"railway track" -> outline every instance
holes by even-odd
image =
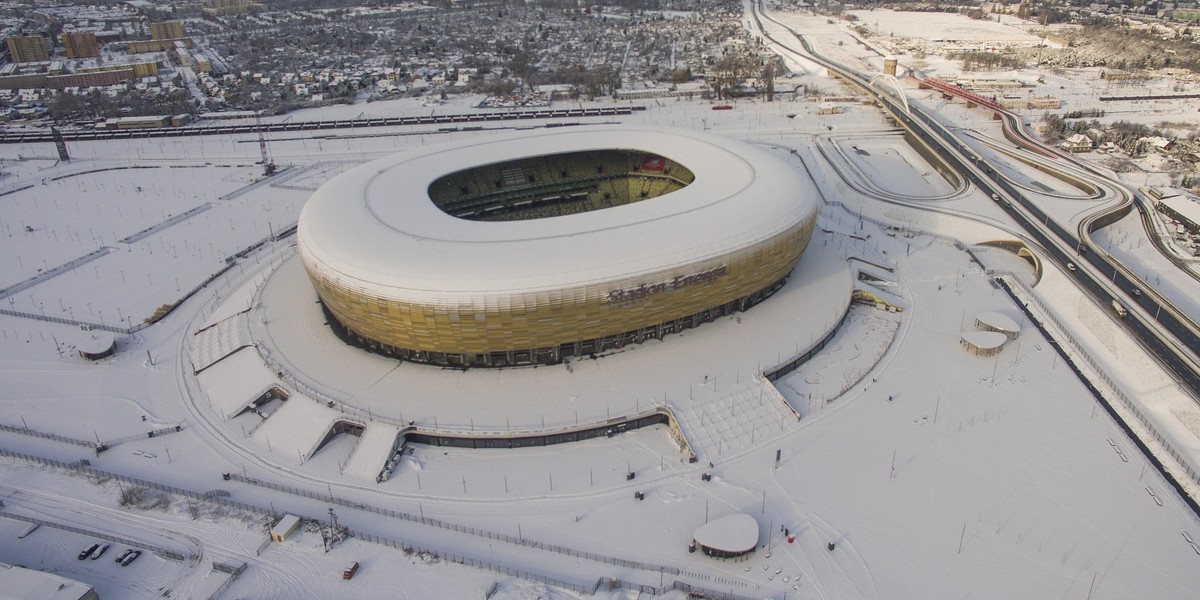
[[[523,110],[465,113],[411,117],[374,118],[263,123],[260,130],[264,133],[273,133],[419,125],[435,125],[500,122],[518,120],[598,117],[628,115],[645,108],[640,106]],[[258,134],[259,126],[248,123],[236,125],[193,126],[112,130],[66,130],[60,132],[65,141],[78,141],[163,138],[238,134]],[[54,142],[54,136],[48,130],[26,130],[7,128],[0,130],[0,144]]]

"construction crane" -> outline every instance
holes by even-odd
[[[256,128],[261,155],[261,163],[263,166],[263,175],[268,177],[276,173],[277,169],[276,165],[270,158],[261,120],[261,111],[255,111]]]

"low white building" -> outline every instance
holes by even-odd
[[[273,542],[283,542],[295,531],[300,527],[300,520],[298,516],[289,514],[283,517],[270,531],[270,536]]]
[[[3,591],[0,595],[6,598],[36,598],[40,600],[99,600],[99,596],[91,585],[51,573],[0,563],[0,587]]]

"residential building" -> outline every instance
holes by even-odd
[[[167,21],[165,22],[155,22],[149,24],[151,36],[152,40],[170,40],[179,39],[185,37],[182,21]]]
[[[61,34],[61,40],[64,47],[67,58],[74,59],[97,57],[101,54],[95,32],[87,32],[69,32]]]
[[[48,61],[50,56],[50,48],[46,38],[34,34],[34,36],[13,36],[6,39],[10,57],[13,63],[36,62]]]

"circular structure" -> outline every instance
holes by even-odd
[[[705,134],[620,127],[579,127],[467,140],[380,159],[339,176],[315,192],[299,216],[298,253],[335,329],[348,341],[406,360],[461,366],[495,366],[558,362],[565,356],[589,354],[670,334],[754,305],[781,287],[809,241],[816,218],[816,191],[811,181],[771,154],[742,143]]]
[[[758,543],[759,533],[758,522],[751,516],[744,513],[738,513],[714,520],[696,529],[693,535],[694,543],[707,555],[720,558],[732,558],[744,555],[754,551]]]
[[[1005,335],[1010,340],[1014,339],[1019,335],[1020,328],[1017,322],[1010,317],[1002,313],[993,311],[989,311],[978,314],[976,318],[976,326],[983,330],[997,332]]]
[[[114,332],[99,330],[89,330],[80,332],[74,341],[74,345],[80,356],[89,360],[98,360],[112,355],[116,348],[116,340]]]
[[[994,331],[982,331],[975,330],[963,332],[961,338],[961,343],[974,353],[981,356],[990,356],[998,353],[1009,339],[1005,334]]]

